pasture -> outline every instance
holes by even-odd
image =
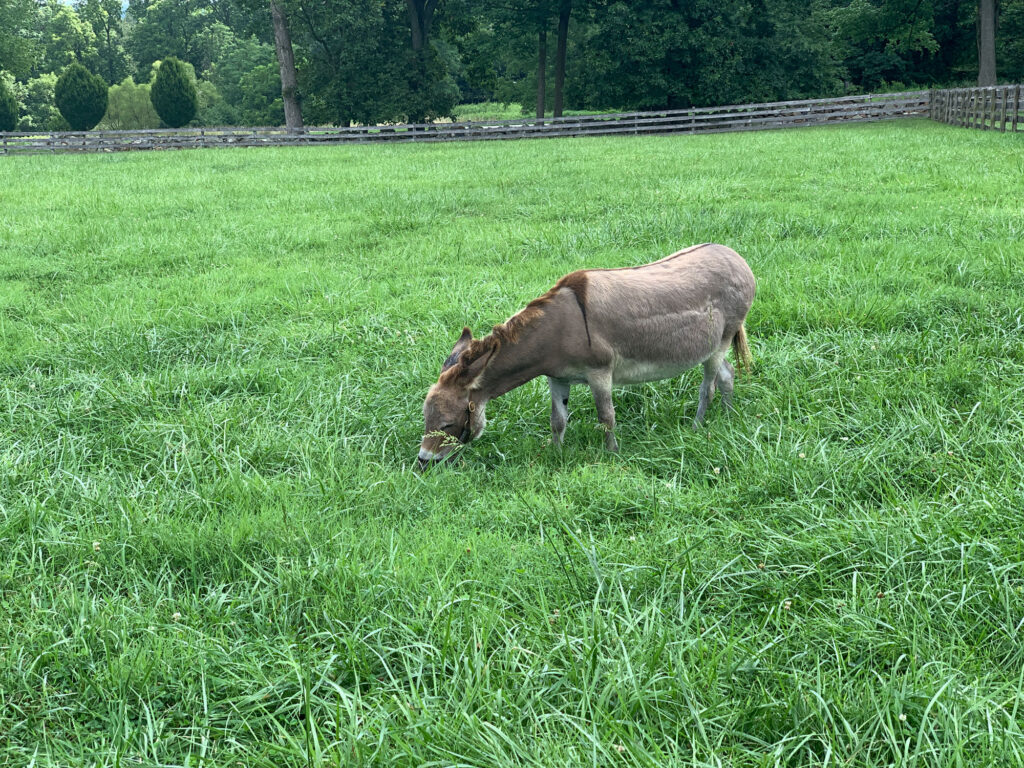
[[[1024,761],[1024,205],[1024,140],[916,121],[748,134],[449,144],[14,157],[0,161],[0,760],[2,765],[519,766],[1021,765]],[[732,415],[713,404],[700,431],[690,429],[701,373],[615,392],[620,454],[605,453],[588,390],[574,389],[563,451],[549,448],[547,385],[538,380],[491,403],[488,428],[457,465],[414,473],[423,397],[464,324],[482,334],[575,268],[639,264],[706,240],[729,244],[746,257],[760,283],[747,328],[756,369],[738,378]]]

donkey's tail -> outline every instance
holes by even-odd
[[[732,345],[738,367],[745,372],[749,373],[752,367],[752,359],[743,323],[732,339]]]

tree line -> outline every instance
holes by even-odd
[[[279,125],[419,122],[451,116],[458,104],[488,101],[519,104],[538,117],[575,110],[642,110],[794,99],[907,88],[949,86],[1024,80],[1024,0],[583,0],[127,0],[0,0],[0,116],[9,112],[19,130],[54,130],[69,127],[55,100],[58,79],[73,64],[81,65],[110,89],[100,128],[149,128],[166,124],[154,108],[151,94],[162,60],[179,59],[197,97],[192,125]]]

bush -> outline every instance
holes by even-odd
[[[155,110],[165,124],[173,128],[182,127],[193,119],[198,109],[198,93],[183,63],[176,58],[170,57],[162,61],[151,88],[150,97]]]
[[[73,131],[90,130],[96,126],[106,113],[108,102],[108,87],[101,77],[93,75],[82,64],[74,63],[67,67],[57,80],[54,92],[54,98],[58,109]]]
[[[4,79],[0,78],[0,131],[13,131],[17,124],[19,110],[17,101],[12,90]]]
[[[18,84],[19,91],[18,96],[22,104],[22,116],[17,130],[26,131],[67,131],[70,127],[55,105],[55,93],[57,74],[46,73],[23,84]]]

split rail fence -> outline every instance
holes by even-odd
[[[282,128],[212,128],[36,133],[0,133],[0,154],[51,152],[106,152],[127,150],[310,145],[361,142],[390,142],[517,139],[521,138],[598,135],[708,133],[784,128],[919,117],[929,117],[959,125],[1017,130],[1022,108],[1020,86],[1004,86],[992,89],[962,89],[946,91],[926,91],[672,110],[546,118],[421,124],[310,128],[294,133]]]
[[[933,91],[929,112],[931,118],[948,124],[981,130],[1024,131],[1024,106],[1022,85],[1013,85]]]

